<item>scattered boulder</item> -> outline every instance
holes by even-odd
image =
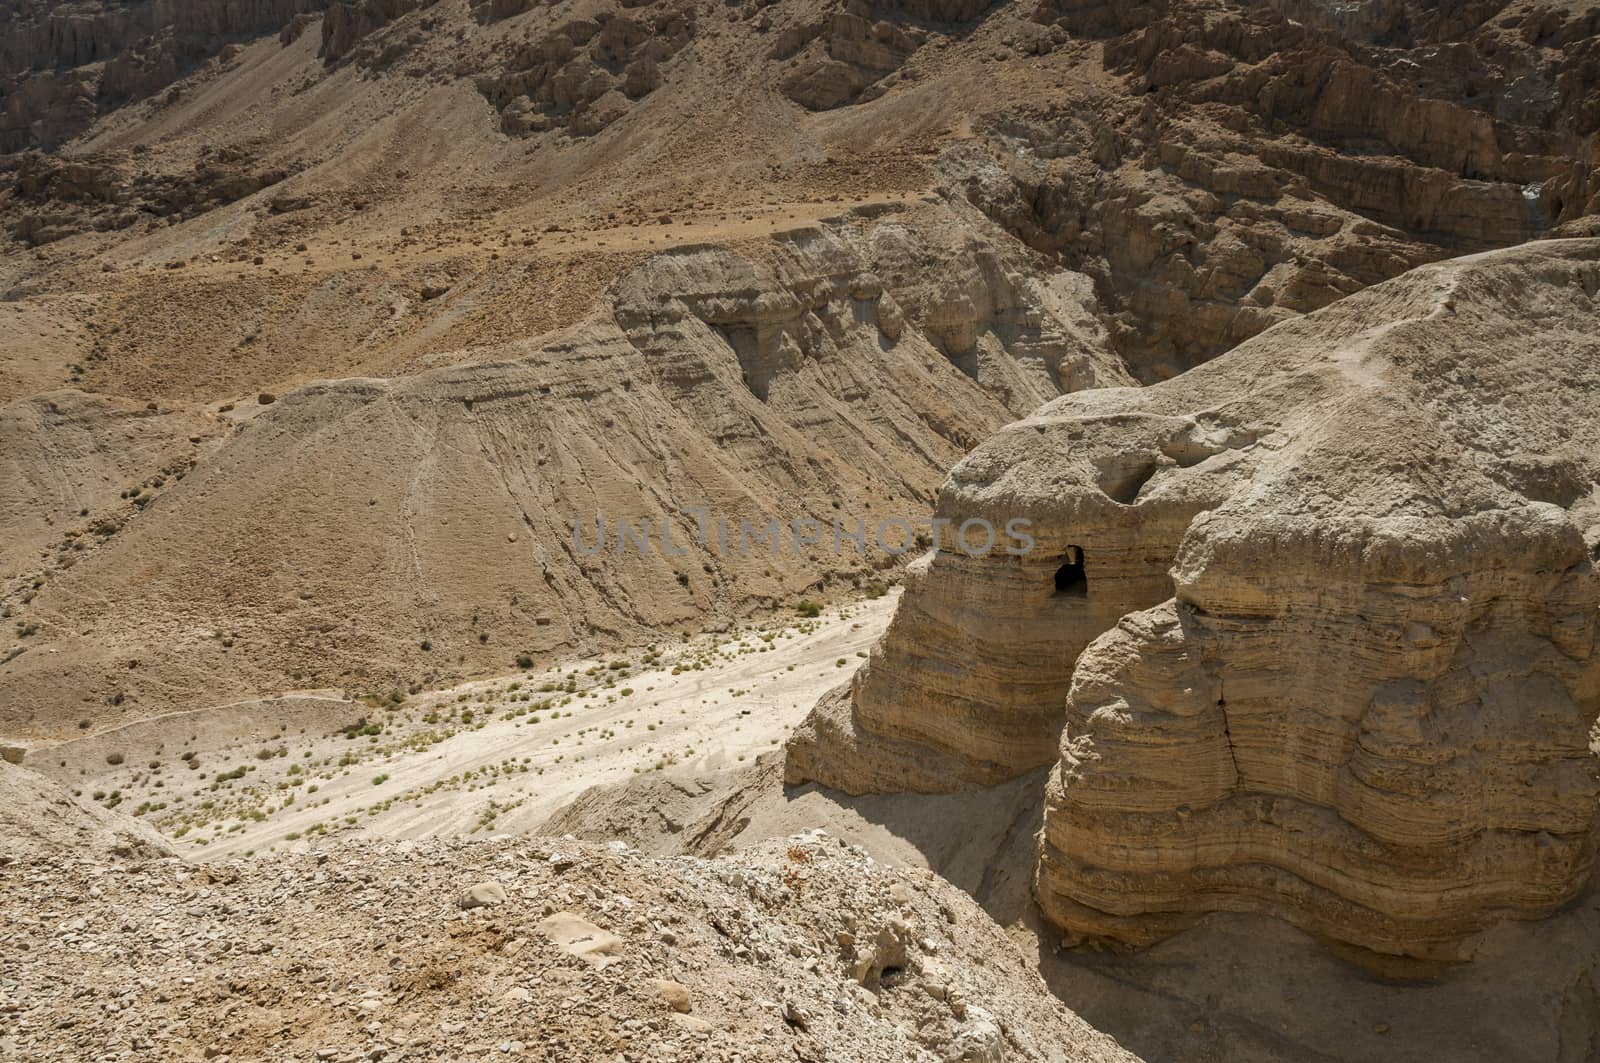
[[[468,909],[501,905],[507,901],[507,892],[503,886],[493,881],[486,881],[471,886],[464,892],[459,901],[460,907]]]
[[[549,915],[538,924],[539,931],[563,951],[596,967],[604,967],[618,959],[623,945],[622,938],[573,913],[564,911]]]
[[[898,918],[890,918],[865,943],[855,942],[855,955],[849,966],[850,977],[859,984],[868,988],[877,987],[886,972],[903,969],[908,961],[907,947],[912,937],[909,924]]]
[[[655,979],[652,984],[667,1004],[676,1012],[687,1013],[692,1010],[691,997],[687,987],[678,982],[664,979]]]

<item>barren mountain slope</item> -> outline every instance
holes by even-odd
[[[114,439],[116,402],[156,403],[153,422],[194,429],[89,474],[54,437],[66,423],[8,410],[6,453],[41,455],[5,504],[5,607],[26,651],[0,668],[5,726],[40,740],[74,726],[306,685],[373,691],[505,670],[519,657],[589,650],[783,603],[881,563],[817,550],[807,557],[576,558],[563,533],[572,519],[665,517],[705,504],[729,519],[918,517],[943,470],[980,437],[1062,391],[1166,376],[1272,324],[1427,259],[1530,237],[1589,213],[1593,110],[1577,89],[1592,62],[1593,20],[1578,9],[1507,3],[1455,21],[1400,3],[1349,21],[1265,5],[724,5],[701,3],[362,3],[316,12],[301,4],[181,5],[166,28],[143,7],[9,5],[16,46],[0,55],[11,155],[5,158],[6,398],[19,403],[64,386],[105,397],[56,403],[114,419],[70,431]]]
[[[85,859],[133,858],[152,859],[174,855],[170,843],[148,825],[97,807],[74,796],[68,789],[22,767],[0,760],[0,865],[37,866],[37,861],[72,852]]]
[[[360,378],[308,385],[264,406],[257,399],[227,412],[175,406],[151,423],[198,421],[194,445],[177,439],[181,478],[153,451],[116,469],[94,469],[102,481],[42,515],[26,493],[40,479],[85,479],[73,466],[61,415],[25,416],[27,402],[0,429],[15,435],[9,452],[50,472],[22,478],[10,513],[19,532],[51,519],[44,560],[15,556],[17,622],[35,627],[0,681],[12,692],[7,723],[45,735],[84,716],[106,719],[297,686],[386,691],[472,671],[510,671],[520,658],[636,641],[795,600],[830,575],[858,582],[894,558],[875,544],[880,521],[920,516],[930,482],[978,436],[1066,388],[1128,379],[1104,349],[1084,285],[1030,278],[1006,254],[971,242],[958,214],[925,204],[898,214],[794,232],[759,248],[760,258],[699,246],[664,254],[619,279],[603,310],[576,328],[399,379]],[[649,549],[619,540],[622,521],[651,528]],[[965,352],[957,365],[938,346],[956,332]],[[226,440],[193,470],[202,435]],[[968,316],[935,315],[958,294]],[[842,537],[865,528],[865,551]]]

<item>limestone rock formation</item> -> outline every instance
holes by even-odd
[[[694,8],[659,4],[631,9],[628,13],[601,11],[593,18],[571,18],[537,39],[521,41],[513,54],[496,72],[479,75],[476,87],[502,114],[501,128],[510,135],[524,135],[560,126],[580,135],[593,135],[623,115],[630,103],[658,88],[663,77],[660,67],[692,41],[697,27]]]
[[[941,789],[1005,779],[1059,758],[1048,793],[1036,895],[1048,916],[1074,936],[1145,944],[1219,910],[1270,911],[1325,938],[1398,960],[1449,961],[1460,937],[1500,918],[1545,915],[1572,898],[1587,880],[1596,850],[1600,772],[1590,733],[1600,711],[1600,406],[1600,345],[1592,328],[1600,292],[1600,241],[1540,243],[1427,267],[1272,330],[1171,384],[1068,395],[1003,431],[954,468],[937,507],[949,521],[848,700],[826,702],[789,750],[789,774],[852,790]],[[954,539],[963,520],[1032,517],[1037,547],[1025,556],[965,557]]]
[[[977,156],[964,179],[968,195],[1036,247],[1057,251],[1070,267],[1093,275],[1113,317],[1112,338],[1154,381],[1182,371],[1281,321],[1436,258],[1516,243],[1596,210],[1600,190],[1590,141],[1599,121],[1592,89],[1600,56],[1588,6],[1493,2],[1448,15],[1439,5],[1393,2],[1338,5],[1316,2],[1101,3],[1096,0],[1044,0],[1032,11],[1041,35],[1015,34],[1015,49],[1054,55],[1089,37],[1115,91],[1104,91],[1094,105],[1117,117],[1085,122],[1080,105],[1027,104],[1008,113],[999,128],[1045,150]]]
[[[355,46],[375,30],[381,28],[402,15],[429,6],[429,0],[356,0],[349,2],[340,1],[328,6],[322,21],[321,47],[319,53],[327,63],[332,64],[344,59]]]
[[[831,534],[806,550],[782,541],[740,543],[739,523],[863,521],[922,513],[942,470],[991,430],[1064,391],[1131,380],[1106,347],[1083,277],[1037,278],[976,210],[926,205],[873,217],[851,214],[777,237],[757,255],[695,245],[651,256],[620,278],[593,317],[542,342],[509,342],[415,376],[320,381],[244,410],[163,415],[70,392],[0,408],[0,451],[19,464],[14,497],[0,490],[0,521],[20,547],[0,554],[30,575],[38,548],[59,552],[27,584],[18,580],[17,624],[36,626],[1,676],[6,724],[32,735],[75,724],[86,701],[103,723],[285,688],[389,689],[437,679],[469,662],[490,670],[620,637],[640,639],[791,602],[823,579],[865,579],[894,557],[832,544]],[[94,444],[138,440],[151,454],[138,468],[92,462]],[[650,529],[648,549],[620,542],[622,521]],[[693,506],[732,531],[702,534]],[[64,497],[34,496],[41,485],[62,485]],[[106,492],[91,476],[104,473],[122,490]]]
[[[532,565],[531,522],[626,502],[653,520],[714,486],[731,516],[924,514],[929,490],[979,438],[1062,392],[1169,376],[1265,329],[1430,260],[1577,225],[1593,210],[1594,24],[1578,1],[1500,0],[1461,11],[1405,0],[1342,8],[1285,0],[986,4],[979,0],[461,2],[256,0],[116,5],[0,0],[0,149],[42,149],[0,158],[0,390],[6,403],[67,388],[191,418],[182,481],[161,462],[103,468],[81,498],[55,487],[84,482],[61,427],[31,406],[0,415],[0,430],[25,462],[5,503],[0,613],[30,634],[0,647],[0,711],[76,729],[226,699],[329,684],[360,694],[505,667],[520,656],[617,645],[831,593],[839,580],[877,578],[862,564],[587,564],[542,541],[552,571]],[[995,742],[992,762],[1052,760],[1053,725],[1029,725]],[[1025,666],[993,676],[1018,702],[1066,696],[1066,679]],[[1055,653],[1062,636],[1050,625],[983,635]],[[496,527],[479,541],[427,509],[448,505]],[[1164,558],[1188,511],[1140,529]],[[1143,606],[1168,596],[1163,579],[1128,576]],[[965,653],[962,617],[933,617]],[[1074,646],[1116,620],[1088,622]],[[875,664],[871,684],[902,682]]]
[[[327,0],[246,0],[242,2],[195,0],[127,4],[89,3],[57,4],[42,0],[8,0],[0,6],[0,153],[35,147],[54,148],[86,128],[101,114],[121,104],[158,92],[238,41],[277,31],[296,18],[322,9]]]

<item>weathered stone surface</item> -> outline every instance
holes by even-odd
[[[507,895],[505,888],[497,882],[491,880],[475,884],[464,891],[458,902],[462,908],[466,909],[496,906],[506,903]]]
[[[1324,937],[1394,958],[1449,961],[1460,937],[1500,918],[1542,916],[1572,897],[1587,878],[1595,854],[1600,773],[1589,735],[1600,708],[1600,582],[1594,566],[1600,543],[1600,351],[1592,327],[1600,285],[1600,242],[1562,240],[1427,267],[1278,328],[1170,384],[1067,396],[1001,433],[953,469],[937,508],[952,523],[909,587],[890,631],[856,680],[852,705],[826,705],[790,748],[789,774],[853,790],[946,789],[1010,777],[1053,759],[1065,699],[1065,731],[1048,797],[1036,893],[1046,914],[1073,935],[1145,944],[1217,910],[1269,911]],[[951,535],[970,516],[999,521],[1031,516],[1038,547],[1025,557],[963,557]],[[1057,588],[1055,573],[1082,550],[1082,578]]]
[[[890,868],[836,837],[810,832],[773,839],[722,858],[650,857],[605,846],[561,843],[562,862],[550,863],[550,840],[353,842],[241,861],[196,863],[116,856],[70,845],[25,855],[0,849],[0,906],[7,923],[6,1057],[20,1059],[274,1059],[348,1061],[402,1058],[612,1060],[628,1055],[723,1063],[743,1059],[1070,1061],[1074,1063],[1138,1063],[1137,1058],[1056,1000],[1017,946],[964,892],[925,872]],[[832,943],[846,925],[916,923],[898,950],[890,988],[875,995],[850,981],[851,960]],[[516,894],[578,909],[548,916],[516,905],[440,916],[441,899],[490,871]],[[231,1022],[243,1006],[282,1016],[268,1025]],[[627,938],[617,952],[586,954],[584,940]],[[915,874],[917,887],[903,905],[888,900],[891,889]],[[664,925],[676,931],[670,946],[653,940]],[[14,770],[0,764],[0,788]]]
[[[623,938],[571,912],[557,912],[543,919],[538,925],[539,932],[568,954],[597,967],[603,967],[616,960],[623,947]]]
[[[945,39],[970,31],[970,23],[981,19],[993,5],[985,0],[887,0],[875,4],[866,0],[852,0],[824,19],[787,28],[769,52],[774,59],[793,59],[792,68],[781,84],[784,94],[811,111],[827,110],[879,97],[898,72],[930,37]]]
[[[581,18],[562,22],[545,36],[519,43],[505,59],[474,79],[479,92],[501,113],[501,131],[519,136],[560,126],[579,136],[593,136],[623,117],[633,103],[658,89],[667,78],[662,68],[696,37],[696,11],[691,7],[655,4],[628,14],[600,11],[594,19]]]
[[[87,127],[105,110],[162,90],[202,61],[245,39],[276,32],[323,8],[327,0],[188,0],[135,4],[54,4],[36,0],[5,0],[0,13],[0,153],[35,147],[54,148]]]
[[[359,0],[344,2],[330,4],[325,13],[322,24],[320,55],[330,64],[345,58],[363,38],[402,15],[427,5],[427,0]]]
[[[1600,189],[1587,145],[1600,117],[1592,88],[1600,55],[1594,12],[1523,3],[1497,3],[1464,10],[1414,3],[1221,2],[1104,4],[1093,0],[1043,0],[1033,15],[1052,35],[1017,47],[1054,51],[1064,39],[1106,38],[1098,54],[1127,96],[1103,101],[1119,117],[1087,123],[1075,107],[1021,107],[1005,119],[1010,135],[1026,135],[1033,152],[971,158],[967,195],[1027,241],[1093,276],[1112,314],[1112,338],[1146,381],[1162,380],[1214,356],[1295,313],[1307,312],[1426,261],[1533,238],[1595,210]]]
[[[644,639],[720,614],[724,619],[801,598],[823,572],[858,581],[873,576],[888,557],[832,544],[831,521],[919,513],[946,468],[987,433],[1066,390],[1132,380],[1105,346],[1086,279],[1070,274],[1032,276],[1029,259],[975,211],[934,206],[873,216],[851,212],[744,251],[689,244],[645,259],[617,279],[603,306],[582,325],[539,344],[507,344],[496,358],[389,379],[335,380],[281,393],[221,448],[238,447],[224,463],[163,480],[160,505],[128,502],[116,488],[144,481],[139,500],[155,495],[153,471],[101,468],[130,420],[152,441],[159,424],[186,457],[204,419],[156,417],[62,393],[55,404],[19,403],[0,419],[0,438],[26,467],[0,505],[20,562],[62,542],[63,521],[100,526],[84,504],[135,509],[147,519],[81,538],[93,546],[29,603],[34,647],[57,634],[77,638],[95,664],[30,648],[7,667],[0,715],[19,740],[82,719],[80,699],[91,695],[112,716],[196,708],[265,688],[304,686],[314,669],[288,658],[313,650],[301,618],[275,604],[256,614],[251,571],[324,571],[363,602],[355,638],[385,640],[404,669],[434,667],[421,642],[443,649],[453,639],[484,668],[507,668],[521,656],[564,652],[603,631]],[[230,640],[205,638],[171,654],[121,640],[134,631],[141,640],[209,601],[225,616]],[[407,469],[418,460],[441,469],[437,477],[341,475],[331,484],[301,475],[307,460],[347,467],[361,454]],[[738,542],[741,520],[758,530],[804,517],[829,530],[810,551]],[[43,613],[51,598],[98,570],[140,589],[93,592],[78,623]],[[621,549],[620,520],[650,525],[655,546],[670,523],[674,551]],[[158,574],[108,555],[174,549],[178,563]],[[585,555],[572,548],[575,524],[594,546],[593,520],[607,521],[610,547]],[[693,506],[727,525],[727,541],[699,533]],[[326,570],[318,561],[347,518],[351,537]],[[93,485],[41,511],[56,482]],[[286,513],[333,514],[314,537]],[[258,646],[273,680],[242,679]],[[239,550],[260,551],[265,567],[241,566]],[[114,446],[95,448],[113,411]],[[96,461],[69,469],[61,463],[81,450]],[[257,639],[250,631],[259,619],[281,633]],[[438,304],[462,299],[471,286],[457,283]],[[104,623],[118,634],[70,636]],[[891,291],[893,326],[879,319]],[[417,416],[424,429],[394,431]],[[138,621],[111,621],[125,607]]]

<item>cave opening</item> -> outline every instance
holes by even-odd
[[[1068,546],[1066,561],[1057,569],[1054,578],[1055,594],[1059,596],[1085,597],[1087,592],[1087,581],[1084,563],[1084,552],[1080,546]]]

